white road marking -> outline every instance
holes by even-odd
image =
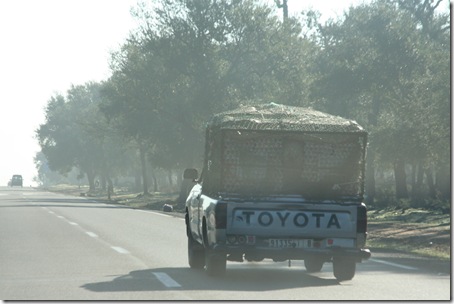
[[[158,212],[146,210],[136,209],[132,209],[132,210],[145,213],[149,213],[158,215],[166,217],[172,217],[172,216],[165,214],[160,213]]]
[[[383,260],[375,259],[369,259],[370,261],[383,264],[400,268],[408,270],[417,270],[417,268],[408,266],[395,263],[389,262]]]
[[[49,214],[56,214],[52,211],[48,211]]]
[[[69,224],[74,226],[78,226],[78,223],[73,222],[69,221],[68,222]]]
[[[132,209],[135,211],[146,213],[150,213],[152,212],[144,210],[138,209]]]
[[[151,211],[148,212],[150,213],[166,217],[172,217],[172,216],[165,214],[160,213]]]
[[[67,219],[65,217],[58,215],[57,216],[57,217],[63,219]]]
[[[119,253],[124,254],[130,254],[128,253],[130,252],[125,249],[120,247],[112,246],[110,247]]]
[[[181,285],[170,277],[170,276],[163,272],[153,272],[153,273],[157,279],[167,287],[171,288],[172,287],[181,287]]]
[[[98,237],[98,235],[92,232],[87,232],[85,233],[91,237],[96,238]]]

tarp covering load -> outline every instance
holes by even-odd
[[[338,197],[361,199],[363,194],[364,159],[367,133],[356,122],[310,109],[273,104],[243,107],[216,115],[208,126],[207,157],[207,172],[210,176],[209,188],[219,193],[251,193],[259,195],[296,195],[301,195],[307,198]]]

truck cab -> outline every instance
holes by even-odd
[[[364,191],[364,175],[367,140],[367,132],[354,121],[305,108],[288,106],[272,103],[253,106],[243,106],[237,109],[215,115],[207,125],[204,161],[201,175],[194,169],[185,170],[184,178],[193,182],[186,201],[186,231],[188,239],[188,260],[191,268],[205,268],[208,275],[223,275],[226,271],[227,261],[260,261],[270,259],[275,261],[304,260],[307,272],[319,272],[324,263],[333,263],[334,276],[340,281],[353,279],[357,263],[370,257],[370,251],[365,248],[367,232],[367,208],[363,201]]]

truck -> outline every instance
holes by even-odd
[[[189,184],[185,208],[185,217],[189,267],[195,269],[204,269],[209,276],[220,276],[226,274],[227,262],[259,262],[267,258],[277,262],[303,260],[307,273],[319,272],[325,263],[332,263],[334,277],[339,281],[352,280],[356,271],[356,264],[371,257],[370,250],[365,248],[367,233],[367,208],[364,202],[364,185],[367,132],[355,121],[307,108],[270,103],[266,104],[248,105],[214,115],[206,128],[203,166],[200,176],[197,169],[191,168],[185,170],[183,177]]]

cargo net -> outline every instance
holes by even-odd
[[[222,173],[223,181],[223,192],[245,194],[298,194],[308,197],[326,198],[347,197],[356,197],[360,195],[361,187],[361,146],[358,136],[331,135],[327,134],[319,135],[313,137],[305,135],[295,135],[284,137],[259,135],[253,132],[243,133],[231,131],[226,133],[224,144]]]
[[[273,103],[268,104],[263,104],[252,106],[242,106],[236,109],[218,114],[214,116],[210,124],[225,129],[237,130],[241,129],[246,130],[271,130],[294,131],[317,132],[364,132],[364,129],[354,121],[307,108],[289,106]]]

